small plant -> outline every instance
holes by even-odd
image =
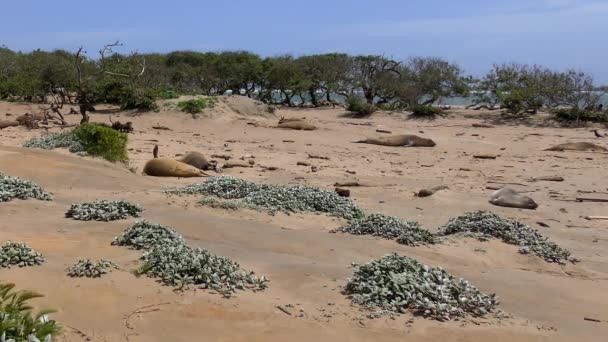
[[[137,222],[126,230],[120,235],[114,238],[112,245],[126,246],[130,246],[136,249],[149,249],[157,245],[178,245],[185,244],[184,240],[177,232],[170,228],[162,225],[149,222],[144,220]]]
[[[125,97],[121,102],[121,109],[136,109],[142,111],[153,111],[158,110],[158,105],[156,104],[154,96],[148,92],[142,91],[136,92],[131,96]]]
[[[109,127],[91,124],[83,124],[72,131],[74,135],[81,144],[86,152],[90,155],[97,156],[112,162],[121,161],[125,161],[128,159],[127,154],[127,144],[128,138],[127,134],[119,132]]]
[[[192,284],[204,289],[213,289],[228,297],[237,290],[262,290],[266,288],[268,280],[263,276],[259,278],[255,276],[250,272],[242,270],[237,263],[227,258],[218,256],[204,249],[193,248],[181,244],[177,245],[158,245],[142,256],[144,263],[136,273],[158,278],[167,285],[183,287]]]
[[[57,133],[52,133],[39,137],[35,137],[28,140],[23,144],[23,147],[30,148],[36,148],[49,150],[57,148],[67,148],[71,153],[83,152],[85,149],[75,135],[70,130],[69,132]]]
[[[206,182],[187,186],[181,189],[171,189],[165,190],[166,193],[175,194],[198,194],[217,197],[224,199],[239,199],[238,205],[259,210],[265,210],[272,215],[278,212],[290,213],[305,212],[314,212],[325,213],[350,220],[363,217],[363,212],[350,199],[341,197],[334,192],[322,190],[318,188],[299,185],[282,185],[258,184],[234,177],[226,176],[222,177],[210,177]]]
[[[86,277],[91,278],[100,277],[113,269],[118,269],[117,265],[110,261],[104,260],[92,261],[88,259],[80,259],[75,265],[71,266],[68,270],[68,276],[73,277]]]
[[[537,231],[526,225],[516,221],[502,218],[492,212],[478,211],[466,213],[459,217],[450,220],[447,224],[440,228],[438,235],[446,236],[456,234],[461,234],[468,237],[472,237],[482,241],[486,241],[495,238],[501,239],[504,243],[515,245],[520,247],[519,251],[522,255],[532,253],[542,258],[546,261],[562,264],[569,260],[573,262],[577,259],[571,259],[569,251],[548,240]]]
[[[47,201],[53,200],[52,199],[51,195],[43,190],[39,185],[28,180],[20,179],[22,178],[8,176],[0,173],[0,202],[7,202],[16,198],[23,200],[30,198]]]
[[[495,295],[487,295],[481,292],[464,280],[453,276],[439,267],[431,267],[420,263],[408,257],[392,254],[363,265],[356,265],[354,274],[345,287],[344,293],[350,297],[354,303],[369,309],[379,309],[396,313],[403,313],[410,309],[416,314],[442,321],[447,321],[457,317],[471,316],[478,317],[493,311],[498,302]]]
[[[41,265],[45,260],[40,253],[37,252],[27,245],[22,243],[7,241],[0,249],[0,268],[9,268],[12,266],[24,267],[37,265]]]
[[[70,217],[76,220],[89,221],[93,220],[98,221],[112,221],[121,219],[125,219],[129,217],[139,217],[139,215],[144,209],[125,201],[112,201],[103,200],[90,203],[74,204],[73,203],[64,216]]]
[[[396,239],[399,243],[411,246],[416,246],[424,244],[434,244],[436,240],[433,234],[421,227],[419,223],[411,221],[405,221],[395,217],[387,216],[380,214],[372,214],[367,217],[351,221],[346,225],[332,232],[340,232],[349,233],[355,235],[369,235],[381,237],[388,239]]]
[[[193,118],[197,118],[199,114],[206,108],[208,107],[209,101],[203,98],[194,99],[178,102],[177,106],[181,111],[192,114]]]
[[[31,313],[32,308],[27,302],[32,299],[43,297],[42,295],[29,291],[14,291],[15,285],[10,283],[5,285],[0,283],[0,341],[5,342],[50,342],[52,336],[60,332],[61,328],[55,321],[48,319],[48,315],[54,312],[54,310],[42,310],[35,315]]]
[[[351,112],[355,113],[360,116],[368,116],[374,113],[377,109],[374,105],[366,102],[359,97],[352,95],[354,96],[349,96],[346,100],[346,109]]]
[[[415,105],[410,108],[411,113],[412,112],[411,116],[413,117],[420,118],[433,118],[437,116],[442,114],[442,112],[439,108],[427,105]]]

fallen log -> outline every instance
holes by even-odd
[[[595,202],[608,203],[608,198],[599,198],[581,197],[576,197],[575,201],[576,200],[578,202]]]

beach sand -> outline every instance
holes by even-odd
[[[575,341],[605,341],[608,333],[608,221],[588,221],[586,215],[608,215],[607,203],[575,202],[577,196],[608,198],[607,154],[579,152],[550,152],[543,149],[564,142],[589,141],[608,147],[608,139],[596,139],[589,128],[557,128],[542,114],[524,119],[512,119],[497,112],[457,110],[435,120],[411,120],[405,114],[381,112],[364,119],[350,118],[343,109],[278,109],[274,116],[247,98],[227,97],[197,118],[162,105],[160,112],[137,115],[106,107],[91,116],[93,121],[110,123],[108,119],[133,122],[136,131],[128,136],[131,173],[125,166],[74,155],[62,150],[47,151],[21,148],[23,142],[46,131],[12,127],[0,130],[0,172],[33,180],[54,194],[54,201],[18,200],[0,204],[0,240],[24,241],[45,256],[48,262],[36,267],[0,269],[0,279],[46,295],[32,303],[59,310],[51,316],[65,328],[60,341],[272,341]],[[541,233],[572,252],[582,262],[562,266],[548,263],[535,256],[517,254],[517,246],[459,238],[431,247],[408,247],[384,239],[328,233],[345,222],[341,219],[312,214],[274,215],[249,210],[229,211],[198,206],[196,197],[171,197],[160,192],[163,187],[184,185],[205,180],[157,178],[140,175],[156,143],[163,157],[177,157],[189,151],[232,156],[232,160],[255,160],[255,167],[227,169],[222,173],[258,182],[307,184],[332,191],[334,182],[357,181],[370,186],[350,188],[353,201],[369,213],[377,212],[417,221],[433,232],[450,219],[469,211],[488,210],[538,228]],[[242,267],[270,278],[269,288],[261,292],[240,292],[228,300],[206,290],[175,291],[148,277],[136,277],[129,271],[137,267],[140,252],[110,245],[111,240],[130,225],[133,219],[107,223],[74,221],[63,217],[71,203],[97,199],[124,199],[145,207],[143,218],[173,227],[192,244],[237,261]],[[395,251],[467,279],[485,293],[497,293],[501,303],[498,308],[514,316],[508,319],[485,318],[444,323],[417,317],[410,323],[411,314],[367,320],[366,313],[353,305],[340,291],[352,274],[351,262],[364,263]],[[432,148],[396,148],[352,143],[357,140],[383,135],[377,129],[432,138],[438,145]],[[123,267],[98,279],[73,279],[66,276],[66,269],[80,258],[105,258]],[[540,207],[534,211],[499,207],[489,204],[490,188],[507,185],[534,198]],[[303,117],[320,128],[314,131],[297,131],[272,128],[280,117]],[[0,119],[10,119],[27,112],[37,112],[37,105],[0,103]],[[450,188],[426,198],[413,197],[416,190],[444,184]],[[539,176],[563,176],[564,182],[528,181]],[[497,159],[476,159],[475,154],[495,154]],[[70,123],[80,122],[80,115],[66,115]],[[313,173],[310,166],[297,166],[301,160],[319,168]],[[492,128],[475,128],[474,123],[493,124]],[[310,159],[309,154],[324,156],[330,159]],[[170,130],[154,130],[159,124]],[[291,315],[276,308],[284,307]]]

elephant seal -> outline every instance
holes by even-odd
[[[143,173],[149,176],[162,177],[197,177],[208,176],[199,169],[195,167],[176,160],[164,158],[154,158],[147,162],[144,167]]]
[[[315,130],[318,128],[317,127],[305,121],[298,119],[293,120],[291,119],[286,119],[278,122],[280,123],[275,127],[278,128],[286,129],[301,130]],[[284,121],[287,120],[289,121]]]
[[[527,196],[519,194],[515,190],[508,188],[503,188],[494,192],[491,197],[489,203],[498,206],[533,210],[537,208],[538,204],[531,198]]]
[[[9,127],[13,127],[18,126],[21,124],[17,121],[0,121],[0,129],[6,128]]]
[[[179,160],[181,162],[192,166],[197,168],[201,170],[207,170],[214,169],[214,166],[206,159],[202,153],[193,151],[188,153]]]
[[[372,144],[377,145],[399,147],[397,146],[414,147],[433,147],[437,145],[433,140],[425,138],[420,137],[415,135],[395,135],[393,136],[382,137],[376,138],[370,138],[354,142],[357,143]]]
[[[544,151],[564,151],[568,150],[575,151],[583,151],[608,152],[608,149],[602,146],[593,143],[585,142],[570,142],[568,143],[560,144],[549,148]]]

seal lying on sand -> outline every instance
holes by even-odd
[[[546,149],[546,151],[564,151],[568,150],[577,151],[591,151],[608,152],[607,148],[597,145],[593,143],[585,142],[571,142],[557,145],[550,148]]]
[[[276,128],[290,129],[299,130],[313,130],[317,129],[317,127],[305,121],[299,119],[295,120],[287,119],[289,121],[280,121]]]
[[[19,126],[21,124],[17,121],[0,121],[0,129],[1,129],[9,127]]]
[[[374,145],[391,146],[398,147],[396,146],[415,147],[433,147],[437,145],[433,140],[425,138],[420,137],[415,135],[395,135],[391,136],[376,138],[370,138],[358,141],[355,143],[375,144]]]
[[[193,151],[188,153],[179,160],[181,162],[192,166],[197,168],[201,170],[208,170],[216,168],[206,159],[202,153]]]
[[[155,158],[147,162],[143,171],[147,176],[166,177],[201,177],[207,175],[202,170],[176,160],[164,158]]]
[[[158,145],[156,145],[153,151],[154,159],[149,160],[144,167],[143,173],[149,176],[164,177],[196,177],[209,176],[201,170],[195,167],[176,160],[165,158],[158,158]]]
[[[503,188],[498,190],[493,193],[489,202],[490,203],[497,206],[517,208],[524,209],[535,209],[539,206],[533,199],[527,196],[522,195],[518,193],[514,190],[509,188]]]

